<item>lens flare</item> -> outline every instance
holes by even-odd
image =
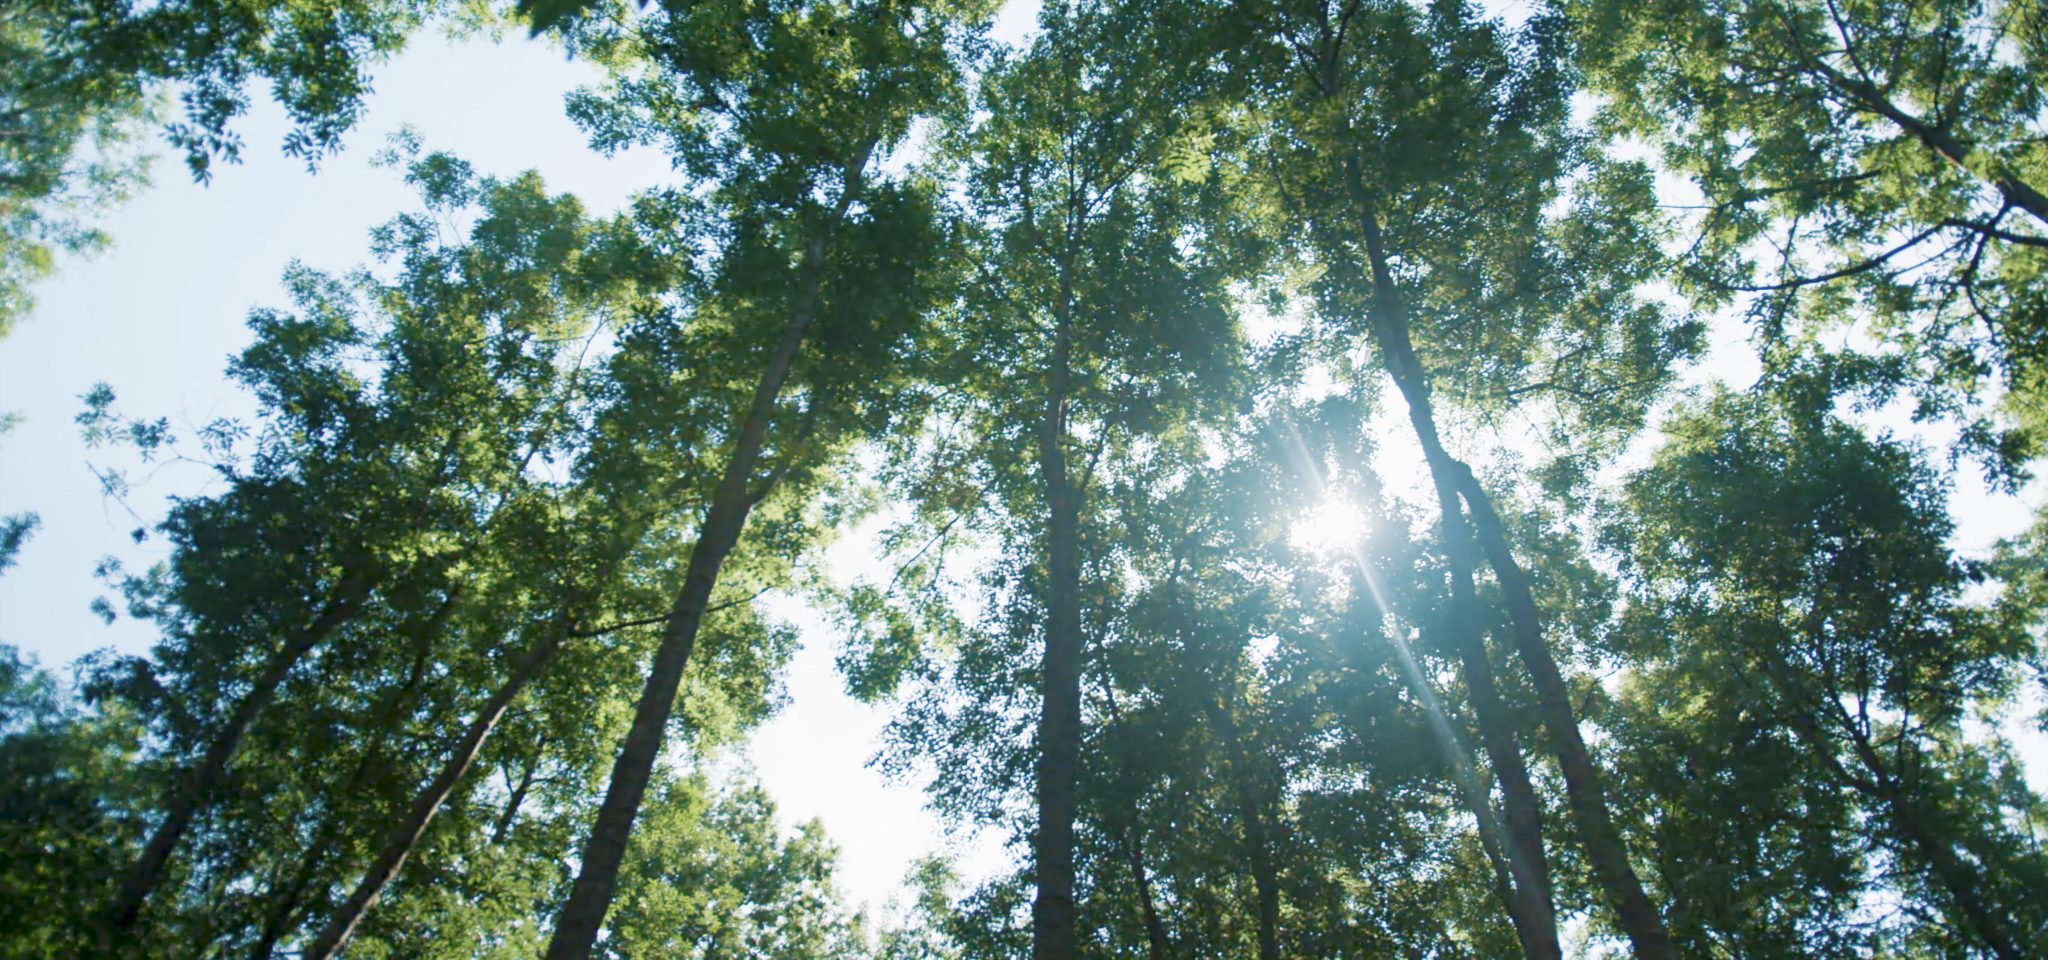
[[[1330,558],[1348,559],[1351,550],[1363,542],[1368,520],[1365,510],[1356,503],[1340,496],[1326,496],[1301,517],[1293,522],[1289,529],[1289,542],[1296,549]]]

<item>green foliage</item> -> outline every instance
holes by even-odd
[[[2015,485],[2041,451],[2039,58],[2040,20],[2027,5],[1572,0],[1496,17],[1461,2],[1047,2],[1026,44],[991,44],[987,0],[629,4],[523,0],[462,16],[516,15],[604,71],[566,107],[597,150],[660,149],[678,178],[600,217],[530,174],[492,177],[403,133],[382,156],[420,200],[371,234],[375,263],[343,274],[292,264],[285,306],[257,309],[227,375],[260,413],[190,429],[124,412],[111,385],[93,388],[77,421],[109,498],[146,492],[131,464],[200,463],[209,486],[171,498],[150,569],[104,564],[101,611],[154,629],[147,656],[90,655],[66,685],[0,646],[0,955],[313,955],[324,927],[352,922],[347,957],[516,958],[555,948],[577,912],[604,958],[1541,957],[1528,904],[1554,910],[1569,949],[1657,953],[1645,921],[1696,957],[2024,958],[2048,950],[2048,812],[2008,731],[2048,677],[2048,520],[1980,555],[1960,553],[1951,499],[1965,454]],[[247,84],[268,78],[297,125],[286,150],[315,160],[354,122],[372,66],[446,6],[412,0],[30,4],[1,17],[0,150],[0,322],[59,250],[91,247],[91,215],[137,182],[126,151],[167,91],[185,96],[171,133],[197,174],[234,153]],[[821,826],[782,827],[764,789],[713,771],[787,699],[779,678],[801,639],[754,601],[796,592],[836,613],[846,690],[892,712],[877,766],[924,782],[938,814],[1008,841],[1012,863],[978,878],[926,859],[879,924],[845,906]],[[1706,344],[1706,315],[1737,307],[1759,323],[1760,382],[1676,391]],[[867,522],[882,563],[829,586],[823,546]],[[1941,450],[1872,429],[1906,402]],[[643,759],[647,792],[624,816],[605,801]],[[0,570],[35,526],[27,513],[0,521]],[[619,872],[585,885],[594,850],[616,838]],[[132,926],[107,910],[145,875]]]
[[[1654,463],[1631,480],[1609,537],[1636,589],[1623,636],[1636,671],[1622,695],[1632,767],[1655,793],[1648,810],[1711,811],[1711,816],[1663,815],[1650,822],[1666,879],[1690,908],[1684,927],[1701,942],[1749,943],[1748,951],[1820,955],[1997,937],[2027,950],[2045,935],[2031,907],[2048,887],[2048,860],[2006,824],[2031,820],[2039,800],[2006,794],[2010,747],[1964,729],[1973,705],[2003,700],[2039,644],[2024,626],[1964,599],[1983,571],[1956,560],[1944,542],[1950,529],[1934,473],[1900,442],[1868,435],[1831,413],[1832,391],[1796,374],[1747,395],[1719,394],[1675,417]],[[1877,897],[1914,899],[1958,921],[1928,929],[1901,908],[1873,924],[1850,923]],[[1958,854],[1974,865],[1954,875]]]
[[[97,69],[90,63],[92,40],[85,36],[95,13],[67,0],[30,0],[12,6],[0,29],[0,163],[0,339],[34,305],[30,287],[54,270],[59,255],[89,253],[105,245],[107,238],[90,221],[144,182],[147,164],[130,154],[131,142],[151,120],[152,99],[144,84],[133,76]]]
[[[1667,168],[1690,178],[1705,201],[1690,227],[1695,236],[1677,277],[1689,294],[1711,304],[1747,296],[1766,330],[1856,325],[1912,358],[1924,404],[1970,410],[1981,421],[1969,435],[1973,448],[2008,473],[2041,453],[2043,393],[2042,230],[2048,223],[2040,119],[2040,17],[2032,5],[1955,1],[1815,3],[1798,0],[1682,0],[1648,3],[1570,2],[1585,73],[1606,100],[1600,125],[1604,133],[1642,137],[1660,149]]]
[[[628,885],[618,896],[608,938],[599,952],[608,957],[757,957],[766,960],[821,960],[856,957],[864,953],[859,924],[838,905],[831,874],[835,854],[816,821],[802,826],[794,836],[784,839],[771,802],[758,786],[715,793],[702,776],[674,781],[642,811],[627,869]]]
[[[130,813],[147,800],[136,762],[144,731],[129,713],[87,711],[55,679],[11,645],[0,644],[0,797],[0,862],[9,866],[0,879],[5,907],[0,909],[0,940],[13,955],[59,957],[78,946],[69,934],[84,922],[94,903],[77,895],[100,885],[106,864],[116,861],[137,837]]]

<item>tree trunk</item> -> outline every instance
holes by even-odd
[[[1060,290],[1055,303],[1056,329],[1050,381],[1038,443],[1039,466],[1047,503],[1048,596],[1042,667],[1042,703],[1037,764],[1038,829],[1035,853],[1036,896],[1033,907],[1033,960],[1075,960],[1078,948],[1075,927],[1073,832],[1080,732],[1080,667],[1084,649],[1081,637],[1077,492],[1068,473],[1064,448],[1070,355],[1071,311],[1070,269],[1063,267]]]
[[[330,817],[323,825],[314,843],[302,854],[298,869],[280,894],[267,915],[256,945],[251,949],[252,960],[270,960],[278,943],[295,924],[294,917],[317,870],[341,832],[338,820]]]
[[[1232,789],[1238,804],[1238,815],[1244,834],[1254,887],[1259,960],[1279,960],[1280,954],[1277,932],[1279,908],[1279,893],[1276,869],[1266,822],[1260,811],[1259,798],[1253,782],[1252,765],[1243,744],[1233,715],[1234,699],[1226,688],[1224,703],[1215,712],[1230,753]]]
[[[542,639],[520,659],[512,672],[470,724],[441,771],[415,799],[404,819],[393,827],[379,853],[354,890],[303,953],[304,960],[329,960],[340,953],[368,910],[400,870],[442,806],[475,761],[500,719],[525,687],[539,673],[562,645],[564,635],[557,631]]]
[[[1512,880],[1503,891],[1507,910],[1527,960],[1561,960],[1562,952],[1557,932],[1549,866],[1544,846],[1542,810],[1506,708],[1500,699],[1482,630],[1475,621],[1479,606],[1473,585],[1470,534],[1456,500],[1438,488],[1452,570],[1453,631],[1482,744],[1501,785],[1505,829],[1502,844]],[[1490,803],[1483,794],[1475,802]]]
[[[1446,453],[1436,428],[1427,374],[1413,351],[1405,309],[1391,275],[1376,215],[1368,204],[1360,212],[1371,272],[1374,306],[1371,328],[1387,367],[1408,406],[1411,422],[1441,499],[1454,512],[1459,494],[1471,510],[1474,527],[1508,601],[1512,635],[1519,655],[1530,673],[1542,717],[1565,780],[1568,803],[1587,855],[1640,960],[1674,960],[1675,952],[1665,925],[1642,888],[1606,806],[1600,775],[1585,745],[1560,672],[1543,639],[1537,612],[1527,581],[1508,548],[1505,533],[1486,493],[1474,482],[1469,469]]]
[[[1583,741],[1563,677],[1543,637],[1540,616],[1528,578],[1514,557],[1502,522],[1488,496],[1465,464],[1450,463],[1471,512],[1483,546],[1509,605],[1512,635],[1519,655],[1532,678],[1541,711],[1567,784],[1567,797],[1595,871],[1607,891],[1640,957],[1674,957],[1668,930],[1641,885],[1605,801],[1601,775]]]
[[[1170,950],[1168,933],[1156,906],[1149,874],[1146,869],[1142,837],[1142,817],[1134,789],[1132,802],[1118,833],[1131,869],[1141,911],[1141,919],[1146,935],[1150,960],[1165,960]],[[1099,678],[1111,719],[1120,728],[1125,720],[1117,704],[1113,677],[1106,663]],[[1169,594],[1173,589],[1178,577],[1178,561],[1176,561],[1174,579],[1169,582]]]
[[[1408,405],[1413,429],[1422,440],[1439,505],[1451,585],[1451,630],[1485,754],[1501,785],[1504,813],[1501,843],[1510,876],[1499,892],[1527,960],[1559,960],[1563,955],[1557,931],[1550,872],[1544,843],[1542,810],[1512,723],[1498,691],[1479,616],[1481,608],[1472,579],[1478,563],[1471,529],[1447,468],[1449,457],[1438,441],[1426,379],[1395,374]],[[1405,331],[1382,330],[1391,325],[1376,317],[1373,324],[1375,339],[1385,356],[1401,355],[1415,368],[1412,351],[1388,340],[1405,341]],[[1374,288],[1392,290],[1391,276],[1382,269],[1384,254],[1375,255]],[[1477,818],[1489,817],[1491,799],[1482,792],[1473,798]],[[1383,301],[1377,315],[1397,309]],[[1369,235],[1377,237],[1377,222],[1372,220]]]
[[[1166,960],[1169,953],[1169,942],[1167,930],[1157,909],[1152,890],[1151,880],[1144,864],[1144,853],[1136,824],[1125,830],[1125,845],[1140,903],[1141,917],[1148,941],[1149,960]]]
[[[629,836],[654,766],[703,614],[723,563],[737,542],[753,503],[748,488],[781,391],[819,304],[827,237],[858,194],[875,139],[868,138],[845,169],[844,185],[833,213],[806,246],[793,311],[762,374],[690,556],[683,585],[673,605],[630,728],[615,762],[604,800],[580,856],[580,869],[545,956],[549,960],[587,960],[612,898]]]
[[[211,743],[167,808],[165,816],[151,836],[141,855],[131,866],[107,911],[99,934],[101,954],[110,953],[135,924],[148,897],[163,880],[168,863],[197,814],[225,773],[239,746],[295,666],[331,632],[354,616],[369,591],[368,579],[349,574],[337,586],[336,593],[309,625],[273,654]]]
[[[1969,929],[1999,960],[2016,960],[2028,954],[2020,948],[2012,934],[2007,919],[1978,896],[1979,870],[1964,863],[1921,805],[1891,771],[1870,741],[1851,725],[1848,736],[1853,750],[1869,777],[1854,779],[1851,784],[1878,802],[1886,811],[1893,831],[1911,852],[1920,858],[1940,889],[1947,893]]]
[[[332,812],[321,826],[318,836],[302,859],[300,871],[280,895],[251,954],[254,960],[268,960],[278,943],[296,924],[293,919],[317,866],[345,831],[341,812]],[[431,652],[431,641],[452,611],[461,591],[460,586],[451,590],[424,625],[414,631],[415,649],[406,680],[386,691],[370,714],[369,732],[386,731],[394,724],[400,712],[424,678]],[[394,733],[375,740],[353,767],[342,787],[361,782],[385,764],[385,756],[398,736]]]
[[[504,843],[521,807],[535,780],[543,759],[542,751],[545,746],[545,738],[537,747],[535,756],[523,772],[521,777],[508,798],[506,807],[496,822],[492,832],[490,843],[494,847]]]

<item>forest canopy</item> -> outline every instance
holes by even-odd
[[[163,545],[161,563],[101,565],[101,617],[145,625],[154,645],[52,667],[0,636],[0,957],[882,960],[1145,958],[2028,958],[2048,955],[2048,508],[2034,474],[2048,454],[2048,18],[2035,0],[1043,0],[1023,37],[996,37],[997,0],[20,0],[0,14],[0,333],[36,319],[34,291],[61,264],[106,246],[108,212],[147,186],[154,136],[200,181],[233,178],[252,101],[283,108],[283,153],[317,169],[358,125],[380,68],[430,31],[536,37],[601,78],[560,104],[591,152],[654,151],[670,176],[604,211],[528,172],[488,170],[406,132],[380,158],[416,198],[369,233],[367,265],[293,263],[223,372],[256,413],[187,426],[96,386],[75,421],[110,503],[156,495],[117,464],[197,463],[210,477],[132,534]],[[949,824],[1005,843],[998,871],[921,859],[886,915],[847,898],[822,824],[790,824],[732,753],[790,702],[783,676],[802,644],[829,644],[846,692],[890,718],[871,759]],[[1955,501],[1981,488],[2016,512],[1994,547],[1964,545]],[[0,516],[0,576],[40,531],[28,512]],[[852,578],[831,575],[826,552],[854,540],[869,556]],[[827,626],[801,634],[776,601],[807,604]]]

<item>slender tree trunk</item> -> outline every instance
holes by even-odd
[[[437,813],[475,761],[493,730],[527,684],[540,673],[564,642],[564,633],[557,631],[542,639],[522,657],[511,673],[468,726],[461,740],[436,777],[419,793],[403,819],[392,827],[380,852],[352,892],[302,955],[307,960],[329,960],[340,953],[368,910],[396,876]]]
[[[1549,867],[1544,846],[1542,809],[1506,708],[1499,697],[1482,630],[1475,621],[1479,606],[1473,585],[1470,533],[1454,497],[1446,498],[1444,489],[1438,488],[1452,568],[1453,632],[1482,744],[1501,785],[1505,826],[1502,842],[1512,881],[1503,887],[1506,907],[1527,960],[1560,960],[1562,953],[1557,933]],[[1491,802],[1482,795],[1476,802]]]
[[[1132,802],[1118,833],[1131,869],[1140,904],[1141,918],[1146,934],[1150,960],[1165,960],[1170,950],[1168,933],[1156,906],[1149,874],[1146,869],[1142,839],[1141,814],[1134,789]],[[1121,728],[1124,719],[1117,702],[1113,678],[1106,664],[1099,678],[1112,722]],[[1174,592],[1179,577],[1179,561],[1175,560],[1173,577],[1169,580],[1168,593]]]
[[[1280,960],[1280,951],[1277,929],[1279,920],[1279,893],[1276,868],[1265,821],[1246,793],[1249,789],[1240,787],[1240,816],[1245,825],[1255,891],[1258,946],[1260,960]]]
[[[354,616],[370,588],[367,579],[352,575],[342,578],[335,594],[310,624],[270,656],[249,690],[236,705],[229,718],[167,806],[165,816],[128,872],[107,910],[99,933],[101,953],[110,953],[133,928],[148,897],[164,879],[168,863],[197,814],[220,781],[239,746],[295,666],[335,629]]]
[[[1234,718],[1234,697],[1226,691],[1226,700],[1215,713],[1230,752],[1232,789],[1237,802],[1239,818],[1244,834],[1254,887],[1259,960],[1279,960],[1280,952],[1277,933],[1279,909],[1279,893],[1276,868],[1266,821],[1260,810],[1259,797],[1254,787],[1252,765]]]
[[[1481,608],[1472,579],[1478,563],[1472,532],[1445,466],[1450,459],[1437,440],[1425,379],[1412,396],[1406,383],[1401,386],[1417,437],[1427,436],[1424,446],[1441,514],[1451,582],[1451,629],[1484,751],[1501,785],[1503,814],[1501,845],[1510,877],[1497,886],[1527,960],[1558,960],[1563,955],[1557,930],[1551,878],[1543,836],[1544,828],[1541,801],[1535,790],[1513,724],[1499,694],[1479,615]],[[1490,815],[1490,798],[1483,793],[1474,797],[1475,815],[1483,820]],[[1394,355],[1380,329],[1384,324],[1376,319],[1373,326],[1383,354]],[[1391,292],[1391,278],[1375,267],[1375,291],[1384,285]],[[1390,313],[1393,308],[1383,303],[1377,314]],[[1375,257],[1376,264],[1384,262],[1383,254]],[[1412,360],[1412,348],[1403,355]]]
[[[1978,895],[1979,871],[1963,863],[1943,837],[1928,822],[1918,804],[1900,790],[1890,790],[1884,800],[1891,813],[1895,828],[1916,854],[1926,862],[1929,870],[1948,894],[1974,933],[2001,960],[2019,960],[2028,954],[2017,945],[2004,918]]]
[[[416,795],[405,816],[388,831],[385,844],[350,896],[301,955],[304,959],[337,957],[346,947],[359,923],[403,866],[442,807],[479,756],[493,732],[527,685],[539,676],[567,642],[580,635],[559,624],[516,661],[511,672],[476,715],[438,775]],[[538,752],[514,790],[494,828],[491,843],[501,843],[536,776],[542,758]],[[596,580],[599,585],[608,580],[624,552],[644,534],[649,518],[643,517],[619,537]],[[571,590],[563,610],[573,610],[578,604],[578,591]],[[656,495],[663,500],[672,494],[675,487],[666,487]],[[415,663],[414,682],[418,680],[420,664]],[[573,615],[564,612],[565,621]]]
[[[268,960],[280,940],[292,930],[296,913],[320,860],[325,858],[345,830],[341,812],[332,812],[323,823],[316,839],[302,859],[300,871],[281,893],[252,952],[253,960]],[[460,594],[460,587],[450,591],[425,624],[414,631],[415,649],[406,680],[386,691],[370,714],[369,731],[386,731],[392,726],[410,696],[416,692],[424,677],[431,654],[431,641],[452,611]],[[383,764],[396,734],[378,738],[361,756],[341,786],[360,782]]]
[[[1433,689],[1410,657],[1402,656],[1403,670],[1416,693],[1430,708],[1427,712],[1430,726],[1456,781],[1458,793],[1473,815],[1480,846],[1491,870],[1495,897],[1516,925],[1518,939],[1523,941],[1518,893],[1507,856],[1508,843],[1504,840],[1502,824],[1493,807],[1490,786],[1479,781],[1465,753],[1462,743],[1452,730],[1447,714],[1435,705],[1443,699]],[[1454,610],[1465,609],[1457,600],[1458,594],[1454,583]],[[1540,832],[1535,835],[1537,851],[1542,850]],[[1489,670],[1484,681],[1491,690],[1492,675]],[[1513,757],[1518,764],[1521,757],[1518,748]],[[1482,739],[1486,728],[1482,721]]]
[[[494,825],[490,842],[492,846],[501,845],[506,840],[520,810],[536,778],[543,759],[542,752],[546,742],[544,738],[536,749],[536,754],[526,767],[510,795],[504,810]]]
[[[294,917],[318,868],[332,848],[340,833],[338,819],[330,817],[323,825],[318,836],[302,855],[298,868],[267,915],[257,942],[251,951],[252,960],[270,960],[278,943],[294,925]]]
[[[1046,543],[1049,579],[1042,665],[1043,687],[1037,765],[1038,830],[1035,853],[1036,896],[1033,908],[1033,960],[1075,960],[1077,953],[1073,836],[1080,733],[1080,672],[1083,649],[1080,618],[1078,494],[1068,472],[1064,448],[1070,356],[1071,312],[1070,268],[1063,264],[1060,290],[1055,303],[1056,332],[1045,410],[1038,441],[1038,460],[1048,508]]]
[[[779,396],[819,305],[827,237],[858,194],[875,139],[869,138],[846,167],[842,190],[834,211],[805,248],[794,309],[764,370],[691,553],[682,587],[672,608],[632,723],[616,759],[604,800],[580,856],[580,869],[546,952],[546,960],[587,960],[611,901],[629,836],[656,761],[694,641],[721,566],[738,541],[753,502],[748,490]]]
[[[1580,826],[1592,865],[1610,896],[1639,955],[1661,957],[1674,956],[1668,930],[1641,885],[1605,801],[1601,775],[1581,736],[1566,684],[1543,636],[1540,615],[1527,574],[1514,558],[1504,526],[1489,497],[1466,465],[1452,461],[1449,465],[1474,518],[1483,547],[1508,602],[1512,635],[1519,655],[1528,670],[1567,785],[1567,799]]]
[[[1142,842],[1133,816],[1133,825],[1126,828],[1124,837],[1127,856],[1139,898],[1143,925],[1146,932],[1150,960],[1166,960],[1169,953],[1168,933],[1156,906],[1150,877],[1146,869]]]
[[[1459,493],[1470,508],[1481,544],[1508,600],[1512,638],[1532,681],[1542,717],[1565,780],[1568,804],[1588,857],[1640,960],[1674,960],[1676,954],[1667,929],[1642,887],[1606,805],[1601,777],[1582,739],[1562,676],[1542,636],[1540,621],[1527,580],[1508,549],[1504,530],[1485,492],[1473,481],[1469,469],[1446,453],[1436,428],[1427,376],[1414,352],[1403,303],[1393,281],[1376,214],[1367,204],[1360,213],[1371,273],[1374,302],[1371,329],[1388,368],[1409,407],[1410,420],[1442,500],[1454,507]]]

